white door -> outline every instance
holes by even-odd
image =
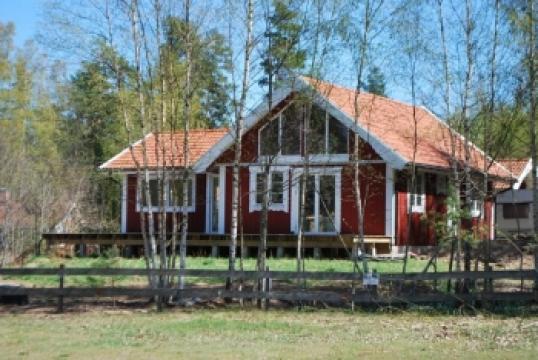
[[[305,233],[314,234],[333,234],[339,232],[341,220],[340,214],[341,208],[341,168],[313,168],[308,170],[308,176],[306,180],[304,228]],[[303,169],[296,169],[293,176],[292,209],[292,231],[298,232],[299,210],[299,201],[301,185],[301,178],[303,175]]]

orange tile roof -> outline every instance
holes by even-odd
[[[517,177],[521,176],[522,173],[529,161],[528,157],[523,159],[500,159],[496,161],[501,164],[510,171],[511,171],[514,176]]]
[[[143,155],[144,143],[145,143],[147,158],[147,167],[151,168],[155,168],[163,166],[168,167],[180,167],[184,166],[183,146],[184,136],[184,132],[164,132],[162,133],[151,133],[147,135],[142,139],[133,144],[133,149],[134,157],[141,167],[144,167]],[[217,129],[194,129],[189,131],[189,167],[195,163],[220,140],[230,131],[226,128],[219,128]],[[100,168],[110,170],[132,170],[137,168],[136,163],[129,148],[127,148],[100,166]]]
[[[415,163],[425,166],[444,168],[450,167],[451,149],[451,137],[455,138],[455,157],[461,161],[465,158],[463,137],[458,134],[451,136],[450,130],[447,125],[423,107],[417,107],[381,96],[365,92],[361,92],[358,97],[358,109],[360,125],[367,131],[410,163],[413,159],[414,145],[414,118],[417,123],[417,144],[415,156]],[[304,80],[314,87],[335,106],[353,120],[355,116],[355,89],[351,89],[315,79],[303,77]],[[484,162],[484,154],[474,144],[471,148],[471,166],[478,171],[482,171]],[[489,170],[489,174],[504,177],[511,177],[510,172],[498,163],[493,162]]]

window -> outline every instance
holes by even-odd
[[[179,207],[183,206],[183,179],[173,179],[175,180],[170,180],[168,185],[167,200],[168,200],[167,205],[173,207]],[[188,206],[191,207],[192,205],[192,188],[193,184],[192,179],[189,178],[187,181],[188,191]]]
[[[149,193],[151,201],[151,206],[154,207],[159,207],[159,203],[160,203],[158,195],[159,193],[159,189],[160,181],[157,179],[150,179],[149,182]],[[149,205],[146,196],[146,189],[144,186],[141,192],[142,203],[144,207],[148,207]]]
[[[326,152],[325,142],[326,120],[326,112],[320,108],[315,106],[312,106],[310,121],[309,122],[308,133],[306,134],[308,146],[307,150],[309,154],[325,154]]]
[[[348,129],[342,123],[332,116],[329,116],[328,121],[327,149],[328,154],[348,154]]]
[[[268,209],[274,211],[288,211],[288,191],[287,187],[288,179],[288,167],[270,167],[268,188],[269,190],[269,198]],[[264,177],[265,175],[262,167],[250,167],[250,182],[249,205],[250,211],[260,211],[262,208],[264,192]]]
[[[303,107],[295,104],[292,104],[276,117],[271,120],[260,129],[259,134],[260,143],[259,148],[259,154],[262,156],[287,155],[300,155],[301,142],[300,141]]]
[[[260,155],[268,156],[277,155],[279,151],[279,144],[280,118],[275,118],[267,123],[264,127],[262,127],[259,133],[260,139]]]
[[[503,219],[528,219],[530,212],[530,203],[507,203],[503,205]]]
[[[411,187],[411,181],[409,181],[409,199],[411,210],[411,212],[415,212],[420,213],[424,212],[425,195],[424,192],[424,173],[418,173],[415,177],[415,186],[413,190]]]
[[[173,180],[168,180],[165,182],[159,179],[154,178],[149,180],[149,189],[151,200],[151,211],[156,212],[161,211],[161,205],[164,205],[165,211],[169,212],[174,211],[181,211],[183,202],[183,182],[182,175],[178,175],[178,178]],[[194,202],[195,191],[194,186],[194,175],[191,175],[187,181],[188,191],[188,206],[187,211],[191,212],[195,211]],[[137,204],[137,211],[143,210],[142,211],[147,212],[150,210],[149,205],[146,199],[145,191],[139,188],[138,197],[140,200]],[[159,187],[162,183],[162,189],[161,187],[164,202],[159,201]]]
[[[482,214],[482,210],[483,204],[481,200],[477,199],[473,199],[471,203],[471,216],[476,218],[481,216]]]
[[[259,138],[259,156],[274,156],[278,155],[287,156],[301,155],[301,144],[306,136],[307,153],[311,155],[321,155],[348,154],[348,128],[322,108],[318,106],[312,106],[308,127],[309,131],[303,138],[302,134],[303,126],[304,106],[293,103],[277,116],[261,127],[258,134]]]
[[[281,155],[300,155],[301,151],[301,143],[300,139],[303,113],[303,107],[292,103],[282,114],[281,117],[281,138],[280,142],[281,146]]]
[[[445,175],[437,174],[436,177],[436,191],[437,195],[447,195],[448,193],[448,177]]]
[[[316,106],[313,106],[309,126],[309,131],[307,135],[308,147],[308,153],[313,155],[318,154],[348,154],[348,129],[341,122],[324,110]]]

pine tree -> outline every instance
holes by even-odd
[[[381,70],[377,66],[373,66],[368,75],[367,80],[367,91],[374,94],[382,96],[386,96],[385,88],[386,88],[384,75]]]

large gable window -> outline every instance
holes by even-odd
[[[348,154],[348,131],[347,127],[321,107],[314,105],[311,109],[307,133],[302,136],[303,132],[303,119],[305,112],[304,106],[294,103],[289,106],[277,116],[260,128],[259,133],[259,156],[292,156],[301,154],[301,145],[306,137],[306,152],[310,155],[339,155]]]
[[[286,167],[276,166],[270,168],[268,181],[269,197],[268,209],[274,211],[288,211],[288,175],[289,169]],[[264,187],[264,182],[265,172],[263,171],[263,167],[250,167],[249,207],[251,212],[256,211],[260,211],[262,207],[265,188]]]
[[[303,107],[294,103],[288,107],[276,117],[271,120],[259,130],[259,155],[264,156],[289,155],[300,155],[301,140],[301,130],[303,111]]]
[[[312,109],[307,137],[308,141],[308,153],[313,155],[324,154],[348,154],[348,130],[341,122],[324,110],[317,106],[313,106]]]
[[[138,194],[137,211],[149,212],[150,210],[153,212],[157,212],[162,210],[161,204],[167,212],[178,211],[182,211],[183,207],[183,182],[182,175],[180,175],[175,179],[168,179],[164,181],[161,179],[151,178],[148,183],[151,200],[151,208],[150,208],[147,200],[144,186],[145,180],[143,183],[142,189],[139,189]],[[194,181],[195,177],[192,174],[187,180],[188,191],[187,192],[188,196],[187,200],[188,204],[187,211],[191,212],[195,211],[194,203],[195,191]],[[161,189],[164,203],[159,200],[159,195]],[[160,185],[163,188],[159,189]]]

